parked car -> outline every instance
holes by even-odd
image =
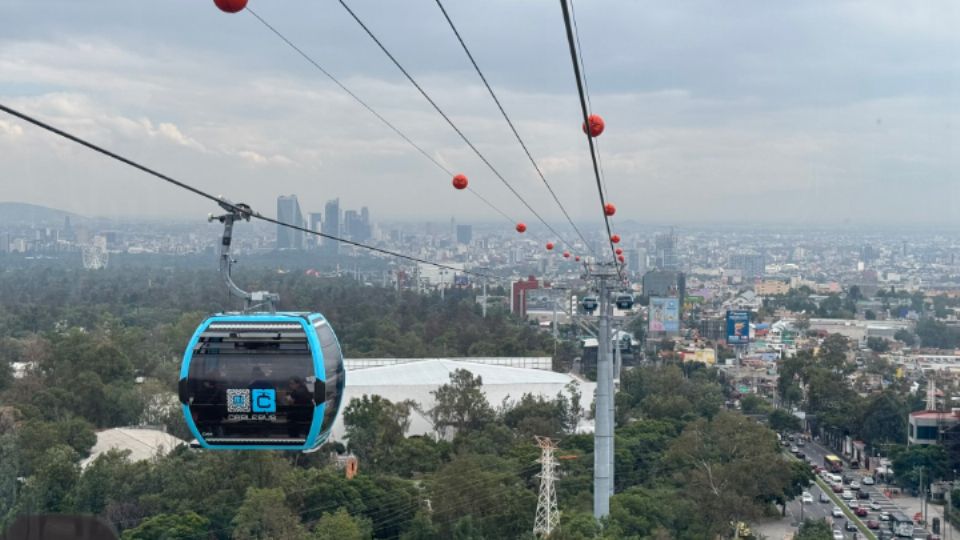
[[[861,490],[857,494],[857,498],[865,500],[870,498],[869,492]]]
[[[848,519],[845,523],[845,530],[850,531],[857,531],[858,529],[856,525],[853,521],[849,520]]]
[[[880,528],[880,523],[875,520],[871,519],[866,521],[866,526],[870,529],[875,530]]]
[[[800,459],[805,459],[806,455],[802,452],[798,451],[796,454],[796,457]]]
[[[794,445],[790,447],[790,452],[794,454],[795,454],[799,451],[797,447],[797,446]]]
[[[808,492],[803,492],[802,495],[802,503],[806,504],[810,504],[814,503],[812,495]]]
[[[845,540],[845,536],[844,536],[843,532],[838,529],[834,529],[833,532],[832,536],[833,540]]]
[[[836,506],[834,506],[831,513],[833,517],[837,517],[840,518],[844,516],[843,512],[840,507]]]
[[[855,480],[850,483],[850,486],[849,486],[851,490],[860,490],[861,488],[861,484]]]
[[[834,493],[841,493],[845,490],[843,490],[843,486],[839,484],[833,484],[832,483],[831,488]]]
[[[860,466],[858,462],[857,461],[853,461],[850,465],[850,468],[856,470],[860,468]]]
[[[871,476],[867,476],[863,478],[862,479],[862,484],[865,485],[874,485],[875,483],[874,478]]]
[[[870,503],[870,508],[875,511],[880,511],[882,507],[878,501],[874,500]]]
[[[805,446],[805,441],[804,443],[803,439],[799,439],[796,443],[797,447],[801,447]]]
[[[831,501],[830,497],[826,494],[827,493],[821,492],[819,496],[819,501],[822,503],[827,503],[831,502]]]
[[[889,521],[891,518],[889,512],[883,511],[880,514],[879,519],[882,521]]]
[[[841,496],[843,499],[848,500],[854,499],[854,496],[852,491],[848,490],[843,490]]]
[[[870,514],[869,513],[868,509],[864,507],[859,507],[854,510],[855,514],[859,517],[866,517]]]

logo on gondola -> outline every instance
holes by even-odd
[[[252,409],[254,413],[272,413],[276,412],[276,391],[273,389],[252,389],[253,406]]]
[[[248,389],[227,389],[227,409],[229,413],[234,413],[251,412],[251,391]]]

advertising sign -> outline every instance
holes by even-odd
[[[679,334],[679,303],[677,298],[662,298],[650,297],[649,324],[648,326],[651,333],[658,333]]]
[[[749,326],[750,320],[750,311],[735,311],[731,310],[727,311],[726,322],[726,327],[727,343],[731,345],[745,345],[750,343],[750,330]]]

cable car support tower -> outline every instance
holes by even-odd
[[[594,263],[585,265],[587,279],[597,279],[599,317],[597,370],[596,383],[596,406],[594,440],[594,517],[599,519],[609,515],[609,503],[613,490],[614,468],[613,464],[614,448],[614,406],[613,367],[611,359],[611,325],[610,280],[617,280],[619,275],[617,267],[614,263]]]

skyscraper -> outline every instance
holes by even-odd
[[[280,222],[301,227],[304,225],[303,216],[296,195],[290,195],[288,196],[279,196],[277,200],[277,218]],[[276,249],[303,249],[303,232],[301,231],[278,225],[277,232],[277,238]]]
[[[344,214],[343,233],[349,238],[356,241],[360,241],[363,235],[361,218],[359,212],[355,210],[345,210]]]
[[[676,237],[671,229],[670,234],[658,235],[655,240],[656,256],[656,267],[661,270],[679,270],[679,264],[676,254]]]
[[[322,232],[329,235],[341,237],[341,222],[339,198],[328,201],[325,205],[324,214],[324,219],[322,225]],[[339,253],[339,242],[328,238],[324,238],[323,243],[324,251],[329,254],[335,255]]]
[[[470,244],[472,240],[472,225],[456,225],[456,236],[458,244]]]

